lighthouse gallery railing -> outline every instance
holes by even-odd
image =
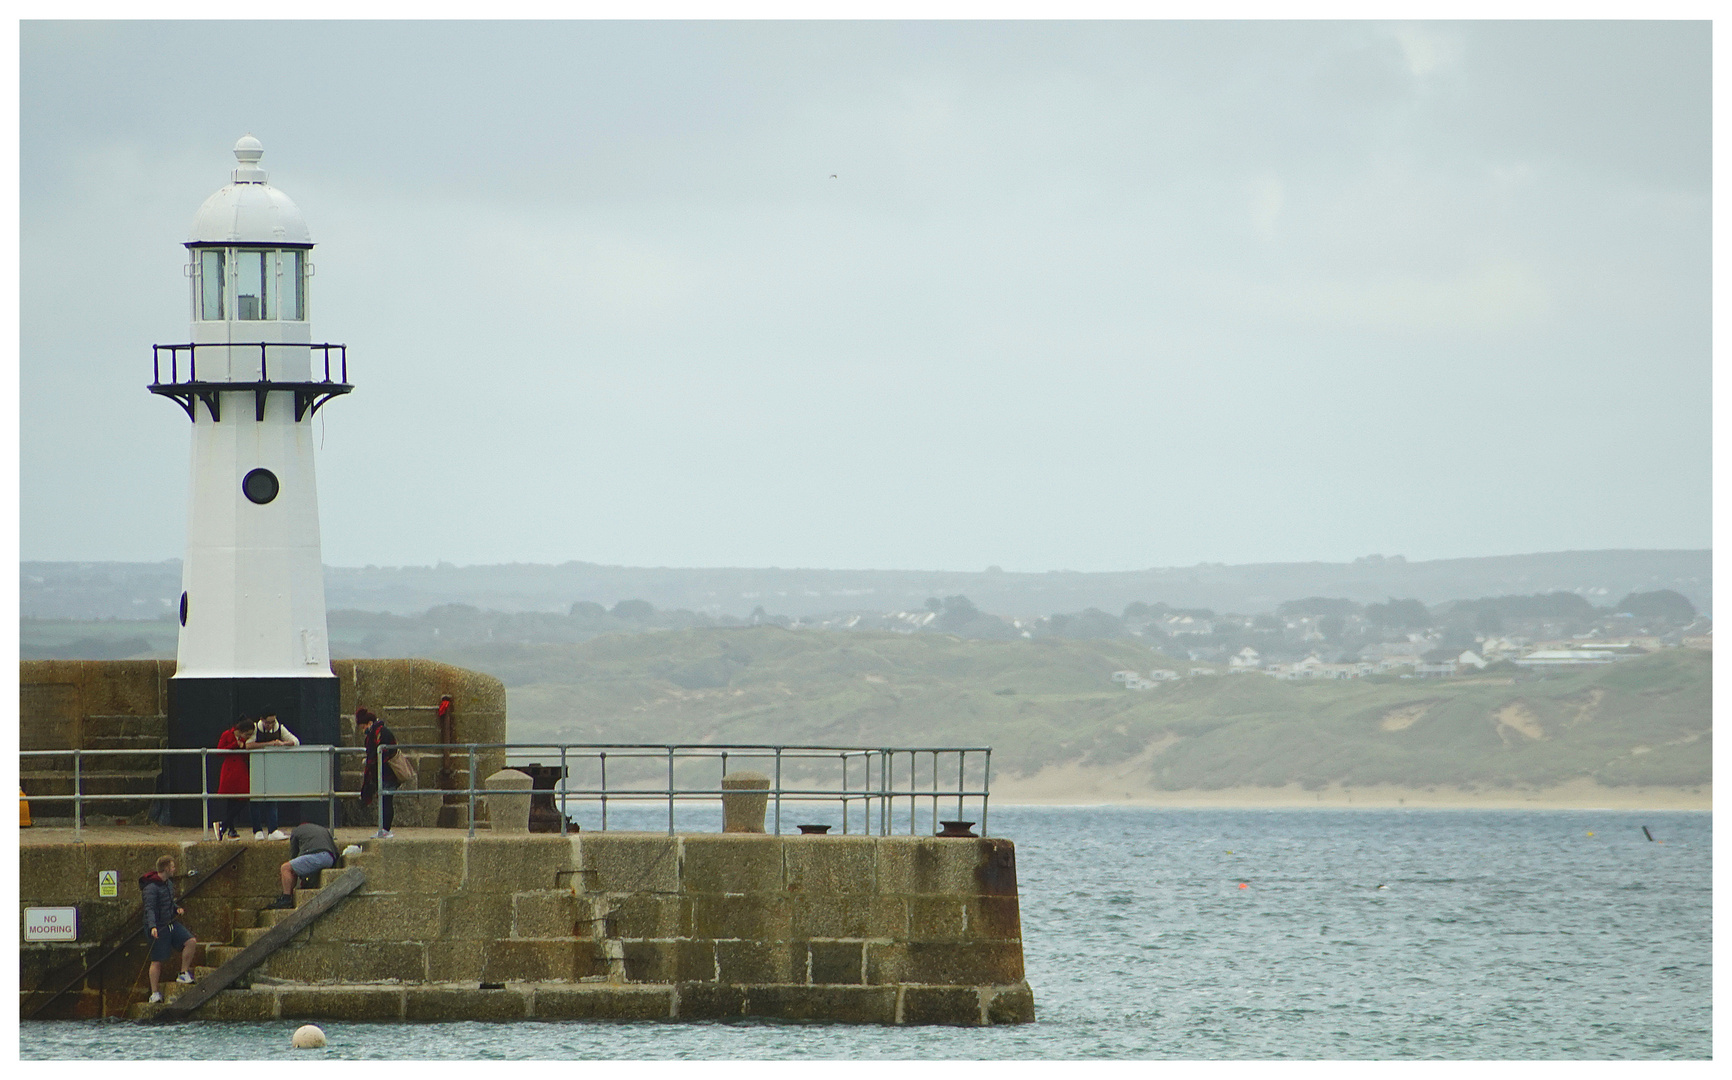
[[[177,401],[192,419],[196,419],[196,402],[204,402],[213,421],[221,421],[221,394],[227,392],[251,392],[255,395],[256,419],[263,421],[267,397],[272,391],[293,393],[297,422],[333,398],[353,391],[348,379],[346,345],[331,343],[262,342],[223,342],[153,345],[153,379],[148,391]],[[232,355],[258,349],[258,379],[236,379],[231,365],[230,378],[202,381],[198,375],[198,351],[220,349]],[[323,359],[323,379],[291,380],[271,379],[270,353],[273,348],[318,351]],[[169,380],[163,381],[162,364],[166,352],[169,366]],[[186,354],[184,379],[182,375],[182,353]],[[333,374],[333,351],[337,354]]]
[[[415,758],[461,757],[468,765],[463,786],[387,790],[395,798],[436,796],[467,801],[468,834],[474,836],[479,799],[492,794],[523,795],[520,789],[488,789],[477,773],[484,759],[507,766],[559,766],[553,787],[532,792],[556,803],[561,834],[569,830],[572,807],[599,812],[599,829],[645,827],[643,813],[620,811],[665,806],[665,831],[675,833],[679,805],[703,819],[715,818],[724,792],[719,780],[733,769],[761,771],[769,778],[767,827],[778,835],[795,822],[784,820],[792,806],[834,808],[814,816],[838,817],[842,834],[916,834],[923,821],[933,832],[953,804],[956,820],[978,820],[981,835],[987,835],[992,747],[862,747],[743,744],[398,743],[398,749]],[[72,802],[74,832],[81,835],[88,802],[200,800],[204,832],[210,830],[212,801],[230,797],[212,790],[212,765],[231,752],[318,754],[327,757],[333,778],[342,776],[342,762],[364,756],[364,748],[341,746],[304,747],[248,751],[187,748],[20,751],[20,758],[72,758],[72,793],[27,795],[32,804]],[[85,792],[86,759],[118,756],[197,756],[201,761],[201,791],[179,793]],[[270,801],[326,801],[331,820],[336,822],[339,801],[359,799],[359,790],[340,790],[336,782],[318,791],[271,793]],[[368,815],[382,828],[383,801],[376,798]]]

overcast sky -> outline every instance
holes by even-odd
[[[201,201],[226,182],[240,134],[262,139],[271,180],[301,205],[314,235],[313,339],[348,343],[355,390],[316,419],[325,562],[333,565],[590,561],[636,565],[1105,570],[1212,562],[1348,560],[1371,551],[1426,559],[1559,549],[1710,546],[1710,37],[1707,23],[238,24],[25,23],[21,36],[21,557],[152,561],[182,554],[190,427],[178,407],[149,395],[150,344],[186,341],[185,233]]]

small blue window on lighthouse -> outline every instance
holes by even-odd
[[[280,488],[278,478],[270,470],[263,468],[255,468],[247,473],[243,479],[242,486],[243,492],[250,501],[262,505],[271,502],[278,495]]]
[[[207,249],[200,252],[199,276],[200,284],[200,320],[224,320],[224,251]]]

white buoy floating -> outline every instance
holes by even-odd
[[[307,1049],[322,1048],[326,1046],[326,1038],[324,1032],[318,1026],[309,1024],[302,1026],[295,1030],[292,1037],[292,1049]]]

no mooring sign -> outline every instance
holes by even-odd
[[[25,941],[75,941],[77,937],[77,909],[73,907],[26,907],[25,912]]]

